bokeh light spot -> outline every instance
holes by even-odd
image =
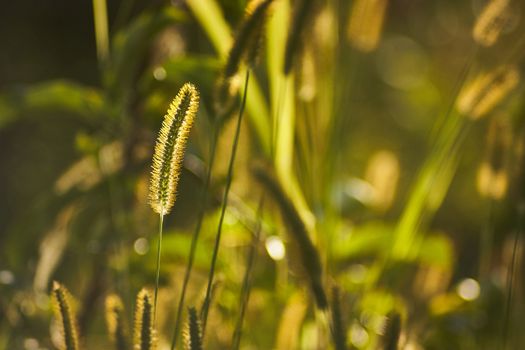
[[[277,261],[282,260],[285,256],[286,250],[283,242],[279,237],[275,236],[271,236],[269,237],[268,237],[265,244],[267,251],[269,255],[272,259]]]

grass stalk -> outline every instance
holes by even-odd
[[[233,175],[233,167],[235,159],[241,127],[242,117],[243,116],[246,103],[247,93],[250,75],[250,70],[248,69],[246,73],[243,96],[238,116],[235,134],[232,146],[231,156],[230,157],[226,182],[222,203],[220,216],[213,253],[210,268],[206,293],[201,312],[202,330],[203,338],[205,333],[208,313],[210,304],[211,294],[216,262],[218,253],[222,230],[222,226],[227,205],[229,192],[231,186]]]
[[[261,229],[262,229],[262,220],[261,215],[263,204],[263,198],[261,198],[257,212],[258,221],[255,233],[252,240],[248,257],[246,270],[244,275],[242,287],[240,295],[240,307],[239,316],[235,328],[232,341],[232,349],[235,350],[239,349],[242,332],[242,327],[245,313],[249,298],[251,287],[253,266],[255,262],[256,250],[259,242]]]
[[[502,350],[507,349],[509,339],[510,329],[509,330],[510,323],[511,309],[513,293],[514,282],[514,278],[517,262],[517,253],[519,245],[520,237],[522,231],[521,229],[522,213],[519,213],[520,228],[517,231],[515,235],[511,259],[509,270],[507,276],[507,289],[503,321],[502,338]]]
[[[217,125],[214,128],[209,152],[210,158],[205,181],[201,197],[201,205],[196,224],[191,241],[190,250],[187,263],[183,282],[176,313],[176,318],[171,347],[172,350],[175,348],[180,330],[182,319],[182,311],[184,307],[185,296],[192,270],[194,261],[197,244],[202,226],[208,198],[208,192],[211,181],[211,175],[216,153],[216,148],[219,131]]]
[[[157,254],[156,277],[155,281],[154,302],[154,324],[156,323],[157,307],[158,290],[160,273],[161,253],[162,244],[163,222],[163,214],[159,214],[159,233],[158,237]]]
[[[95,32],[97,55],[98,60],[100,65],[103,66],[105,65],[108,59],[109,53],[109,33],[108,28],[107,5],[106,0],[92,0],[93,7],[94,19]]]

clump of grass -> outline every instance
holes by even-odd
[[[351,17],[348,23],[347,35],[351,45],[356,49],[363,52],[370,52],[376,49],[380,40],[381,35],[388,2],[387,0],[357,0],[353,2]]]
[[[61,284],[55,281],[53,284],[51,296],[54,313],[58,321],[61,335],[61,342],[59,346],[61,350],[79,350],[78,328],[75,315],[72,308],[72,298],[68,290]]]
[[[202,342],[202,330],[200,321],[198,317],[196,309],[193,307],[188,308],[188,320],[184,334],[184,350],[199,350],[203,349]]]
[[[123,350],[128,349],[127,331],[125,319],[124,306],[120,297],[114,294],[106,296],[105,305],[105,310],[106,322],[109,336],[110,340],[113,344],[116,350]]]
[[[472,119],[479,119],[487,114],[498,104],[518,85],[520,77],[518,69],[512,65],[503,65],[489,72],[480,74],[471,82],[463,88],[458,97],[456,106],[460,113]]]
[[[273,0],[254,0],[248,5],[245,17],[241,24],[229,53],[225,66],[216,84],[213,97],[213,103],[216,123],[210,144],[210,158],[202,198],[202,205],[193,235],[185,274],[178,306],[171,349],[174,349],[178,338],[187,286],[191,274],[195,252],[204,214],[204,208],[207,198],[207,193],[211,178],[211,174],[215,156],[215,148],[221,126],[229,115],[231,115],[235,106],[235,100],[240,85],[238,75],[240,67],[243,62],[252,67],[255,63],[266,19]],[[205,300],[201,311],[203,334],[205,328],[215,264],[220,238],[220,230],[232,177],[233,167],[243,113],[246,100],[249,77],[249,69],[245,78],[244,91],[238,116],[236,132],[233,143],[231,156],[223,202],[223,208],[213,254]]]
[[[300,262],[307,278],[309,287],[314,297],[317,307],[322,310],[326,309],[328,305],[327,296],[322,281],[323,269],[318,251],[310,239],[306,226],[302,220],[300,215],[290,199],[285,193],[281,186],[269,172],[269,171],[261,167],[254,168],[254,174],[256,178],[276,201],[279,207],[283,219],[287,225],[288,231],[290,236],[297,247]]]
[[[153,306],[151,294],[148,290],[142,289],[137,295],[135,311],[133,345],[135,350],[155,350],[157,347],[157,338],[154,326]]]
[[[487,4],[477,19],[475,25],[474,25],[472,34],[475,41],[482,46],[489,47],[495,44],[502,32],[506,27],[511,17],[510,0],[490,0]]]
[[[163,219],[164,215],[168,214],[174,204],[176,197],[176,191],[187,141],[191,128],[199,106],[199,93],[193,84],[185,83],[177,95],[170,105],[167,113],[164,118],[161,129],[158,136],[153,157],[149,193],[149,202],[153,210],[159,214],[159,237],[157,253],[157,262],[154,303],[154,321],[156,318],[156,311],[160,270],[160,265],[162,241]]]

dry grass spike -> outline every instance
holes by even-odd
[[[153,210],[160,215],[165,215],[169,213],[175,201],[176,195],[176,190],[180,173],[188,136],[194,121],[199,105],[199,94],[194,85],[186,82],[170,105],[166,115],[165,116],[156,142],[152,165],[149,198],[149,202]]]
[[[502,32],[507,26],[511,18],[510,0],[490,0],[485,7],[477,19],[473,29],[473,38],[478,44],[487,47],[489,47],[495,44]]]
[[[155,350],[157,347],[157,338],[153,323],[153,299],[150,292],[146,289],[142,289],[137,296],[135,312],[133,350]]]
[[[58,282],[54,281],[52,289],[52,301],[54,313],[58,321],[61,334],[61,343],[59,346],[60,350],[78,350],[79,346],[78,333],[75,315],[72,308],[72,298],[68,290]]]

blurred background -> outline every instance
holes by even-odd
[[[523,86],[519,84],[482,118],[475,120],[459,115],[454,104],[459,91],[477,76],[503,65],[523,72],[523,3],[514,1],[497,43],[487,48],[472,39],[472,27],[488,2],[480,0],[457,1],[369,0],[372,15],[361,14],[361,26],[376,29],[363,36],[357,29],[359,1],[333,0],[318,2],[295,61],[293,84],[285,90],[278,56],[282,54],[294,1],[275,0],[260,50],[258,66],[252,71],[263,99],[247,106],[219,256],[217,282],[206,342],[210,349],[228,348],[238,315],[240,289],[255,226],[262,222],[241,349],[312,349],[323,343],[316,330],[315,310],[301,283],[301,273],[294,270],[293,251],[277,206],[267,197],[261,219],[256,213],[262,190],[249,171],[255,162],[270,162],[305,219],[325,265],[326,285],[340,287],[348,348],[377,349],[386,313],[396,310],[403,315],[402,349],[495,349],[505,342],[509,349],[525,348],[525,338],[518,328],[524,320],[523,267],[523,194],[524,119]],[[192,81],[201,92],[202,103],[190,138],[173,213],[165,218],[160,297],[163,313],[159,315],[160,349],[169,348],[175,312],[206,171],[213,120],[213,90],[231,39],[213,39],[213,25],[223,25],[234,33],[245,13],[246,0],[207,0],[201,4],[216,3],[223,17],[201,16],[198,1],[23,1],[3,2],[0,25],[0,349],[54,349],[58,327],[53,323],[48,295],[53,279],[65,284],[75,297],[80,331],[86,349],[109,348],[104,321],[104,296],[113,291],[122,296],[131,325],[134,297],[141,287],[154,285],[158,218],[147,204],[149,172],[155,139],[167,106],[184,82]],[[230,119],[221,130],[203,227],[188,293],[188,305],[200,306],[205,287],[235,123]],[[100,24],[96,35],[94,3],[107,7],[107,33]],[[439,148],[450,133],[456,135],[449,149]],[[386,261],[377,280],[369,283],[380,261]],[[278,98],[292,101],[291,115]],[[429,173],[436,173],[429,186],[421,185]],[[449,122],[455,118],[469,120],[460,126]],[[267,150],[275,135],[277,140],[274,153]],[[423,188],[423,199],[418,203],[417,188]],[[391,246],[399,247],[400,256],[390,252]]]

